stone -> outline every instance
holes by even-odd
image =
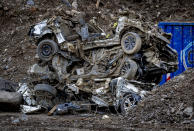
[[[185,117],[192,117],[193,113],[193,107],[188,107],[184,109],[183,114]]]
[[[108,119],[111,118],[107,115],[103,115],[102,119]]]

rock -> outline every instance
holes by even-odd
[[[20,118],[22,122],[23,121],[28,121],[28,116],[26,114],[22,114]]]
[[[3,61],[4,64],[7,60],[7,58],[4,58]]]
[[[183,114],[185,117],[192,117],[193,113],[193,107],[188,107],[184,109]]]
[[[181,123],[183,124],[190,124],[192,122],[190,120],[186,120]]]
[[[6,70],[10,67],[7,65],[2,69]]]
[[[69,7],[71,7],[71,5],[68,0],[62,0],[63,4],[64,3]]]
[[[116,20],[117,18],[114,14],[110,14],[110,18],[113,20]]]
[[[107,115],[103,115],[102,119],[108,119],[111,118]]]
[[[11,122],[11,123],[15,125],[16,125],[20,122],[19,118],[15,119]]]
[[[77,10],[78,6],[77,0],[74,0],[72,4],[72,7],[76,10]]]
[[[12,119],[12,122],[11,123],[15,125],[18,125],[20,122],[25,122],[25,121],[28,121],[28,116],[26,114],[22,114],[20,117],[15,119],[14,118],[11,118]],[[14,119],[14,120],[13,119]]]
[[[175,112],[175,108],[172,107],[171,109],[171,113],[174,113]]]
[[[12,58],[13,57],[9,57],[8,60],[8,62],[11,62]]]
[[[167,98],[169,96],[165,95],[161,95],[162,98]]]
[[[161,98],[161,101],[164,101],[164,98]]]
[[[34,1],[33,0],[29,0],[26,2],[28,3],[26,4],[31,6],[35,5]]]
[[[4,7],[3,9],[4,11],[8,11],[10,9],[8,7]]]

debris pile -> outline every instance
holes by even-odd
[[[100,116],[97,120],[103,120],[111,124],[113,119],[117,119],[116,123],[128,125],[128,123],[136,124],[141,123],[174,123],[189,124],[193,122],[193,99],[192,78],[193,70],[189,70],[191,74],[187,72],[166,84],[162,89],[154,89],[160,81],[163,74],[174,72],[177,68],[177,52],[168,46],[172,35],[163,32],[156,27],[151,25],[159,20],[167,20],[185,10],[185,8],[176,8],[177,4],[173,5],[170,11],[174,10],[178,12],[169,15],[168,10],[161,8],[166,11],[159,11],[158,8],[164,4],[162,0],[156,2],[156,6],[151,4],[155,1],[150,0],[143,2],[140,0],[131,2],[131,4],[125,4],[130,1],[119,1],[115,0],[112,2],[103,0],[91,1],[84,1],[75,0],[49,1],[27,0],[24,2],[18,1],[8,2],[4,0],[0,2],[0,27],[1,39],[0,69],[1,75],[16,81],[26,78],[24,82],[17,84],[0,78],[0,102],[6,110],[13,106],[17,108],[10,108],[18,111],[19,107],[24,114],[20,117],[16,119],[12,119],[12,124],[18,124],[21,122],[28,122],[28,116],[24,115],[41,112],[46,112],[51,115],[76,114],[82,112],[90,112],[102,107],[107,108],[113,107],[117,112],[128,116],[123,120],[106,115]],[[192,11],[189,14],[185,13],[181,18],[192,16]],[[149,8],[157,10],[148,14]],[[83,120],[77,127],[81,126],[87,122]],[[135,11],[141,9],[146,9],[140,13]],[[188,82],[187,84],[181,84],[180,80]],[[91,118],[91,123],[95,122],[95,118]],[[155,14],[153,18],[149,16]],[[138,5],[133,6],[134,2]],[[177,3],[175,0],[171,3]],[[179,0],[178,5],[181,5]],[[27,68],[30,68],[26,73]],[[43,14],[41,12],[48,12]],[[165,88],[166,86],[172,88]]]
[[[188,70],[171,80],[166,83],[159,88],[153,90],[151,95],[145,98],[135,109],[131,111],[128,120],[132,123],[161,123],[165,124],[170,123],[174,124],[178,123],[183,124],[193,124],[194,120],[193,110],[194,108],[194,79],[193,77],[194,73],[194,69],[188,69]]]
[[[68,110],[83,110],[80,108],[84,105],[104,107],[114,107],[115,109],[123,114],[127,114],[129,110],[139,102],[145,96],[147,91],[149,91],[160,82],[162,75],[176,71],[178,63],[177,60],[177,52],[171,48],[168,44],[170,44],[171,35],[163,32],[157,28],[151,26],[138,19],[132,19],[125,16],[120,16],[114,26],[111,30],[111,34],[107,33],[94,23],[96,23],[94,19],[88,23],[85,20],[85,13],[75,10],[77,6],[77,1],[73,1],[71,9],[66,11],[64,16],[54,16],[31,26],[29,33],[33,44],[37,46],[37,63],[32,66],[28,71],[31,79],[25,90],[31,90],[29,94],[25,94],[25,100],[28,106],[32,106],[39,105],[47,110],[53,110],[49,113],[63,114],[68,112]],[[21,86],[20,90],[22,93],[26,87]],[[74,101],[78,102],[78,105],[70,103]],[[30,99],[32,95],[35,99]],[[34,110],[38,110],[37,108],[33,108]],[[61,93],[64,94],[61,98]],[[27,109],[22,109],[26,112]]]
[[[65,10],[64,15],[57,16],[55,15],[31,26],[29,33],[31,43],[36,46],[37,50],[37,56],[36,54],[37,63],[32,66],[28,71],[29,77],[29,82],[21,84],[18,91],[23,95],[24,103],[21,110],[25,113],[33,113],[42,109],[43,108],[47,111],[51,111],[49,115],[54,114],[61,114],[68,113],[70,109],[75,111],[86,109],[84,105],[102,107],[114,107],[115,109],[123,114],[127,114],[129,110],[133,107],[155,86],[159,83],[163,74],[175,72],[178,67],[177,56],[177,52],[169,46],[171,37],[171,34],[167,34],[155,27],[154,27],[140,19],[135,18],[131,18],[122,11],[120,11],[120,15],[112,28],[107,32],[99,27],[94,17],[86,23],[86,14],[77,10],[78,6],[77,0],[74,0],[70,6],[68,1],[64,1],[67,6],[67,10]],[[33,1],[27,1],[27,5],[33,6],[34,5]],[[63,11],[60,6],[58,10]],[[75,101],[78,104],[71,104]]]
[[[169,81],[160,88],[154,89],[147,97],[134,108],[130,111],[128,115],[124,117],[120,115],[114,115],[110,113],[102,113],[94,114],[96,113],[85,114],[67,115],[64,117],[60,116],[56,116],[50,117],[43,114],[34,115],[14,114],[9,113],[9,114],[0,113],[0,126],[6,128],[10,128],[10,124],[12,122],[11,129],[16,129],[18,130],[22,128],[26,129],[31,129],[35,127],[38,129],[50,129],[54,130],[74,128],[72,129],[87,130],[117,129],[121,129],[125,130],[134,129],[139,129],[143,130],[148,129],[161,130],[193,130],[194,128],[193,102],[194,98],[193,89],[193,81],[194,69],[189,69],[189,70]],[[14,125],[20,125],[18,126],[12,126]]]

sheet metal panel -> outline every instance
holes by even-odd
[[[183,72],[188,68],[193,67],[194,67],[194,23],[187,23],[169,22],[160,22],[159,25],[164,31],[168,33],[172,33],[173,36],[171,40],[170,46],[176,50],[177,50],[178,54],[179,65],[179,69],[175,72],[170,74],[164,75],[160,85],[164,84],[166,81]]]

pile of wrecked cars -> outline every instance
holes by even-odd
[[[23,107],[24,112],[28,112],[32,111],[27,105],[32,108],[34,105],[34,110],[41,108],[44,108],[48,110],[52,109],[51,114],[56,111],[61,114],[70,110],[84,110],[91,109],[92,106],[101,107],[112,107],[122,114],[127,114],[129,110],[135,106],[145,95],[149,91],[153,89],[160,81],[163,74],[170,73],[176,71],[178,67],[177,56],[177,52],[169,46],[171,37],[171,35],[165,33],[160,30],[135,19],[129,19],[124,16],[119,18],[115,28],[109,38],[104,31],[100,28],[91,23],[86,23],[82,14],[78,14],[76,19],[70,17],[66,18],[60,17],[53,17],[43,21],[31,27],[29,34],[37,48],[37,52],[38,62],[27,71],[30,75],[31,79],[30,83],[21,85],[19,91],[23,93],[23,96],[26,103],[26,107]]]

